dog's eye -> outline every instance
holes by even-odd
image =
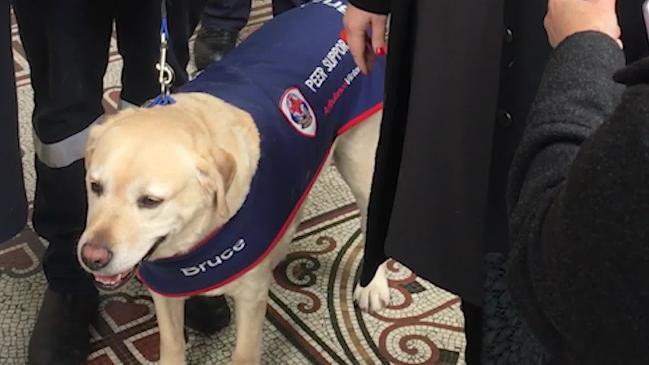
[[[163,201],[164,200],[155,197],[149,196],[142,196],[138,199],[137,203],[138,207],[142,209],[152,209],[158,207]]]
[[[104,190],[103,185],[97,182],[91,182],[90,185],[91,190],[95,195],[100,196],[102,195]]]

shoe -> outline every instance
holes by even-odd
[[[221,60],[227,52],[235,48],[239,33],[236,31],[217,29],[202,28],[198,30],[196,40],[194,44],[194,56],[196,68],[200,71],[204,69],[212,63]]]
[[[89,325],[97,320],[99,297],[97,292],[59,293],[48,288],[44,297],[29,344],[28,361],[29,365],[77,365],[86,364],[90,348],[90,338]]]
[[[230,309],[226,300],[223,296],[210,297],[204,296],[198,296],[187,299],[185,306],[185,325],[191,329],[205,335],[211,335],[215,334],[230,324],[231,316]]]

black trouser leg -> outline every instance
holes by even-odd
[[[308,1],[296,0],[273,0],[272,4],[273,6],[273,16],[277,16],[286,11],[292,9],[301,5],[307,2]]]
[[[189,80],[186,70],[189,60],[189,40],[195,31],[203,13],[205,6],[205,0],[174,0],[169,2],[168,10],[169,14],[170,48],[171,52],[170,57],[170,62],[177,74],[174,83],[175,87],[184,84]]]
[[[482,308],[469,303],[463,300],[461,307],[465,320],[465,333],[466,339],[465,360],[467,365],[477,365],[481,364],[482,352],[482,336],[483,314]]]
[[[155,66],[160,56],[160,1],[154,0],[140,0],[135,2],[128,0],[118,1],[116,19],[119,51],[124,60],[124,66],[122,74],[122,99],[136,105],[140,105],[159,93],[158,74]],[[205,4],[205,0],[176,0],[167,2],[168,20],[168,28],[170,34],[168,60],[175,72],[174,85],[182,85],[188,81],[188,75],[186,70],[189,59],[189,51],[188,42],[198,23]]]
[[[111,2],[84,0],[15,0],[15,8],[23,43],[30,66],[35,105],[33,124],[35,132],[36,165],[37,179],[33,221],[36,232],[50,242],[43,261],[43,267],[52,290],[64,292],[87,290],[95,290],[92,280],[79,266],[76,256],[77,241],[85,226],[86,204],[83,158],[86,136],[90,125],[103,114],[102,104],[103,78],[106,69],[113,14]]]
[[[203,28],[225,30],[239,32],[244,28],[248,21],[250,15],[252,0],[208,0],[206,4],[202,17],[201,22]]]
[[[0,4],[0,50],[2,50],[0,57],[0,99],[0,144],[0,170],[4,176],[0,180],[0,243],[11,238],[24,227],[27,217],[27,204],[23,180],[20,147],[18,137],[18,124],[16,95],[11,40],[10,10],[9,1],[3,0]]]
[[[158,72],[155,67],[159,59],[160,45],[160,1],[144,0],[133,1],[122,0],[117,2],[115,22],[116,28],[118,49],[123,59],[123,65],[121,77],[121,99],[135,105],[141,105],[148,100],[156,96],[161,91],[158,82]]]

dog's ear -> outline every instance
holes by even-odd
[[[91,127],[86,144],[85,153],[85,166],[86,170],[88,170],[97,142],[98,138],[103,134],[106,128],[105,124],[96,124]]]
[[[103,117],[91,127],[89,133],[88,138],[86,142],[85,155],[84,153],[85,161],[85,166],[87,170],[90,165],[90,162],[98,140],[108,128],[112,124],[118,120],[123,116],[132,113],[134,109],[128,109],[123,111],[122,111],[115,115],[107,116]]]
[[[213,197],[214,203],[218,208],[218,212],[224,217],[228,217],[229,211],[225,197],[233,182],[236,174],[236,162],[231,154],[218,147],[213,147],[209,149],[209,153],[200,157],[197,165],[199,182],[209,195]]]

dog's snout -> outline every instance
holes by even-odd
[[[107,247],[105,245],[92,243],[87,243],[82,247],[81,254],[83,262],[87,267],[94,271],[99,270],[105,267],[109,264],[111,260],[113,255],[111,250]]]

